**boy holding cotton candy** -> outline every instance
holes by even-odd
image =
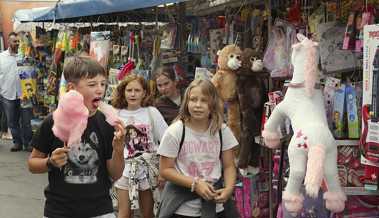
[[[48,172],[49,183],[44,191],[46,199],[44,213],[45,218],[63,217],[82,217],[115,218],[109,192],[112,182],[121,177],[124,165],[123,151],[124,147],[125,129],[123,124],[112,111],[108,111],[100,112],[97,108],[104,103],[100,102],[105,91],[106,83],[106,73],[103,67],[89,58],[75,56],[67,59],[64,68],[64,76],[67,82],[68,92],[61,96],[57,110],[45,119],[32,141],[33,150],[28,161],[29,170],[33,173],[43,173]]]

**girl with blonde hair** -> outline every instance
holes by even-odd
[[[233,147],[237,146],[238,143],[231,131],[223,122],[223,110],[222,103],[213,84],[207,80],[194,80],[187,89],[177,118],[169,127],[164,134],[158,150],[160,157],[160,175],[167,181],[162,194],[162,200],[158,218],[214,217],[228,217],[226,214],[228,210],[224,208],[224,204],[228,201],[232,194],[236,178],[236,168],[234,164]],[[223,178],[224,186],[220,182]]]

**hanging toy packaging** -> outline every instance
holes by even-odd
[[[136,70],[140,70],[144,69],[144,61],[142,57],[142,53],[141,55],[140,53],[142,38],[142,32],[138,35],[137,33],[135,36],[135,42],[137,49],[137,63],[135,68]]]
[[[19,36],[20,38],[20,44],[18,52],[17,60],[17,73],[19,77],[20,83],[18,87],[20,91],[21,89],[20,102],[22,108],[33,108],[33,106],[37,105],[37,100],[36,96],[37,92],[37,69],[34,62],[35,62],[32,52],[33,49],[32,40],[30,33],[21,34],[21,32]]]
[[[58,34],[56,41],[55,46],[54,52],[53,59],[55,65],[59,65],[62,60],[64,54],[63,47],[64,36],[64,32],[60,31]]]
[[[124,65],[117,75],[117,79],[120,80],[121,80],[134,69],[136,65],[135,63],[134,54],[134,50],[135,36],[133,32],[130,32],[129,35],[129,55],[127,63],[125,64]]]
[[[270,71],[271,77],[288,77],[292,75],[292,66],[290,62],[291,45],[295,43],[296,39],[296,31],[294,26],[285,21],[278,19],[276,19],[275,23],[272,29],[272,31],[268,40],[268,44],[263,58],[264,67],[269,71]]]
[[[91,32],[90,52],[90,56],[100,63],[105,69],[107,69],[109,56],[109,52],[111,48],[111,44],[110,39],[111,35],[110,31],[105,31],[101,32]]]
[[[24,108],[32,108],[34,104],[35,106],[37,103],[36,98],[37,86],[36,73],[37,75],[36,69],[34,66],[25,64],[22,66],[18,66],[17,68],[20,79],[21,93],[20,100],[21,98],[21,107]]]
[[[366,25],[364,28],[364,37],[363,60],[363,91],[362,114],[362,133],[360,143],[362,153],[361,156],[361,162],[365,167],[365,176],[359,179],[364,183],[366,189],[373,190],[378,190],[379,162],[379,119],[379,51],[379,25]]]

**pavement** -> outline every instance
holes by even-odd
[[[0,218],[43,218],[44,199],[45,200],[43,192],[48,182],[47,173],[43,174],[33,174],[29,172],[27,165],[27,160],[30,153],[25,151],[14,152],[10,152],[10,148],[12,147],[12,141],[0,139]],[[140,218],[139,211],[135,211],[134,218]]]
[[[43,211],[44,199],[43,190],[47,183],[47,174],[32,174],[28,171],[27,164],[27,159],[30,153],[25,151],[15,152],[9,152],[13,142],[7,140],[0,140],[0,216],[2,218],[43,218]]]

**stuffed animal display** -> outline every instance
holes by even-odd
[[[252,49],[248,48],[243,50],[242,57],[242,67],[237,72],[238,76],[237,83],[237,91],[241,117],[240,151],[238,161],[238,167],[245,170],[249,165],[257,167],[259,158],[258,158],[260,150],[260,145],[255,142],[255,137],[261,135],[261,119],[263,111],[263,104],[267,101],[266,88],[265,84],[268,84],[268,79],[263,72],[263,64],[259,57],[258,53]]]
[[[81,137],[84,132],[86,128],[89,114],[88,108],[84,105],[84,100],[82,95],[78,91],[71,90],[61,96],[58,105],[57,109],[53,112],[53,116],[54,124],[52,128],[54,135],[67,144],[68,147],[75,145],[80,143]]]
[[[228,45],[218,52],[218,70],[212,78],[212,82],[215,86],[222,100],[228,104],[227,117],[227,123],[237,140],[239,140],[240,134],[240,114],[239,105],[237,97],[236,87],[237,79],[236,71],[240,68],[242,63],[241,58],[242,51],[238,46],[234,45]]]
[[[317,82],[319,70],[317,70],[318,56],[317,49],[318,43],[311,41],[303,35],[297,34],[299,42],[292,46],[291,60],[294,68],[293,78],[289,84],[284,100],[276,106],[266,123],[262,134],[264,138],[266,146],[271,148],[275,148],[279,146],[280,142],[279,126],[284,122],[285,118],[289,118],[291,122],[294,134],[288,147],[288,151],[290,170],[289,179],[282,198],[286,209],[293,214],[297,214],[302,209],[304,197],[302,195],[300,189],[304,181],[306,194],[316,199],[322,182],[324,178],[327,184],[327,191],[323,197],[326,202],[326,207],[333,212],[339,212],[343,211],[345,205],[346,197],[340,185],[337,172],[337,146],[334,138],[328,127],[324,106],[324,102],[322,92],[318,86]]]

